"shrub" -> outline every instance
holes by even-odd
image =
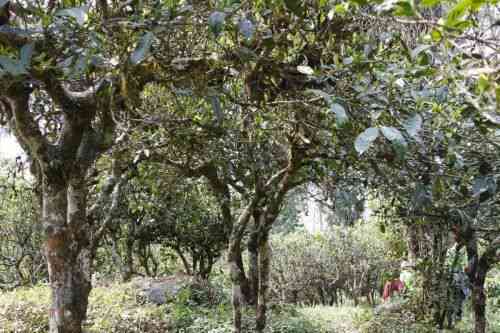
[[[138,290],[130,283],[120,285],[116,284],[94,288],[90,296],[88,312],[88,318],[85,324],[85,329],[90,333],[112,332],[129,333],[137,333],[142,332],[155,333],[168,331],[170,323],[167,319],[165,307],[138,303]],[[44,333],[48,331],[48,315],[50,300],[50,291],[47,285],[39,285],[32,288],[21,288],[0,295],[0,333]]]
[[[40,333],[48,331],[48,306],[50,299],[49,289],[45,286],[38,286],[31,288],[19,288],[13,291],[0,295],[0,333],[7,333],[14,332],[19,333]]]
[[[297,232],[285,235],[275,235],[271,240],[273,255],[271,278],[274,296],[284,303],[329,304],[337,303],[341,293],[354,299],[355,303],[363,297],[368,297],[371,301],[382,285],[384,273],[390,271],[399,266],[399,262],[390,255],[391,244],[385,235],[381,233],[376,224],[372,223],[363,223],[350,227],[331,226],[327,233],[314,235],[302,232]]]

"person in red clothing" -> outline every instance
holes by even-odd
[[[384,287],[383,294],[383,298],[384,302],[392,296],[395,292],[399,292],[398,293],[403,291],[405,287],[404,283],[398,277],[394,279],[386,282]]]

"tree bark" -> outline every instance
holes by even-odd
[[[243,283],[242,278],[242,273],[240,268],[238,265],[238,257],[239,255],[237,249],[233,248],[230,243],[230,250],[228,256],[228,262],[230,269],[230,276],[232,284],[232,297],[233,317],[233,321],[234,329],[235,333],[241,333],[241,306],[244,300],[244,297],[242,291],[242,285]]]
[[[178,255],[182,262],[185,270],[185,273],[190,276],[194,274],[193,273],[191,270],[190,264],[182,252],[180,248],[176,247],[174,249]]]
[[[258,261],[259,253],[259,249],[258,222],[259,218],[254,214],[254,222],[253,229],[250,235],[248,242],[249,268],[248,272],[249,286],[249,296],[248,303],[256,306],[256,311],[258,302],[257,303],[259,284],[259,266]]]
[[[48,265],[49,280],[52,291],[52,304],[49,315],[49,321],[50,333],[82,333],[82,322],[85,321],[88,302],[88,297],[91,290],[91,273],[92,252],[87,248],[88,243],[82,230],[86,226],[85,219],[85,198],[86,194],[80,185],[84,183],[82,179],[72,180],[68,185],[64,182],[46,178],[44,182],[42,216],[46,234],[46,240],[45,247]]]
[[[241,243],[252,213],[260,199],[256,194],[241,213],[237,221],[232,227],[231,233],[228,246],[228,259],[227,259],[230,270],[230,275],[232,283],[232,297],[233,315],[234,331],[237,333],[241,333],[241,305],[245,302],[244,292],[248,293],[248,281],[244,272],[241,251]]]
[[[483,254],[478,261],[476,267],[475,275],[472,281],[473,286],[472,293],[472,303],[475,320],[475,333],[485,333],[487,328],[487,322],[485,314],[486,312],[486,295],[484,291],[484,287],[486,276],[492,266],[500,261],[500,235],[490,243]]]
[[[50,284],[52,292],[52,304],[49,315],[49,333],[80,333],[86,312],[91,285],[92,263],[99,240],[106,228],[103,225],[102,232],[95,232],[89,222],[86,209],[87,187],[85,176],[87,171],[97,158],[102,153],[113,144],[115,123],[112,119],[109,94],[99,94],[108,84],[109,80],[103,80],[84,91],[72,92],[63,85],[67,81],[51,68],[50,70],[37,70],[30,73],[26,79],[7,81],[0,92],[1,110],[5,112],[16,137],[34,165],[35,175],[38,181],[42,183],[42,220],[45,236],[45,248]],[[56,118],[60,121],[61,130],[50,133],[42,133],[39,120],[35,118],[35,113],[31,112],[30,97],[33,91],[33,81],[44,83],[42,87],[49,95],[54,106],[59,110]],[[18,48],[31,41],[31,38],[19,38],[15,32],[11,37],[3,40],[5,44]],[[55,136],[57,140],[48,140],[51,135]],[[99,113],[99,122],[94,120]],[[36,40],[35,48],[41,44]]]
[[[488,267],[486,267],[479,265],[478,268],[475,281],[473,282],[472,299],[473,307],[475,322],[475,333],[485,333],[487,324],[485,315],[486,309],[486,295],[484,291],[484,285]]]
[[[269,243],[269,231],[263,231],[259,238],[259,255],[258,259],[259,271],[258,269],[259,277],[258,300],[257,304],[256,327],[258,333],[263,332],[266,326],[266,320],[267,302],[269,291],[270,270],[271,256],[271,251]]]

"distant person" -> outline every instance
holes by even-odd
[[[396,293],[399,293],[403,291],[405,287],[404,283],[399,278],[395,278],[391,280],[386,282],[384,286],[383,294],[383,298],[384,302],[385,302]]]

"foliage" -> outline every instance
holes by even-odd
[[[306,318],[310,318],[313,322],[321,328],[321,332],[342,332],[349,333],[354,332],[360,328],[360,326],[371,319],[373,315],[371,307],[342,305],[343,306],[327,306],[315,305],[317,306],[303,307],[298,306],[297,311]]]
[[[331,304],[338,302],[342,294],[357,301],[362,297],[371,297],[371,302],[384,283],[385,274],[392,271],[399,266],[398,258],[390,256],[391,252],[391,244],[379,230],[375,223],[361,222],[353,227],[333,226],[323,235],[311,235],[300,231],[287,235],[276,235],[272,240],[273,256],[272,287],[274,296],[282,302]]]
[[[84,325],[89,332],[125,332],[129,333],[136,332],[163,332],[169,327],[165,315],[165,308],[154,305],[137,303],[139,291],[130,283],[128,284],[117,284],[107,285],[95,288],[91,295],[87,322]],[[46,315],[49,307],[50,294],[49,289],[46,285],[39,285],[31,288],[19,288],[14,291],[2,294],[0,298],[0,321],[2,325],[0,331],[6,333],[14,332],[18,333],[41,332],[48,332],[48,319]]]
[[[382,229],[390,220],[408,228],[409,248],[423,277],[422,292],[432,292],[431,303],[422,308],[439,312],[446,286],[446,252],[453,242],[467,248],[471,280],[482,285],[479,269],[486,274],[498,261],[498,181],[500,170],[498,162],[499,90],[497,21],[491,21],[487,11],[495,13],[497,1],[453,1],[444,5],[439,1],[383,1],[369,5],[362,1],[140,1],[124,6],[104,1],[72,8],[65,3],[53,13],[42,2],[21,10],[18,18],[9,22],[8,2],[2,1],[0,47],[0,112],[29,151],[40,182],[63,177],[66,186],[81,166],[80,183],[96,156],[117,147],[116,131],[130,141],[130,155],[157,161],[139,171],[139,177],[131,182],[121,216],[110,214],[106,219],[127,223],[105,224],[115,252],[125,258],[128,273],[133,273],[133,251],[148,275],[149,269],[153,242],[175,249],[181,257],[190,252],[192,270],[207,277],[214,261],[230,239],[230,249],[239,249],[248,221],[253,213],[255,230],[268,232],[274,223],[288,191],[304,183],[328,181],[336,186],[334,193],[343,195],[341,178],[359,178],[359,190],[372,189],[384,200]],[[391,270],[392,263],[384,255],[388,249],[372,229],[363,229],[362,235],[342,225],[325,237],[291,235],[283,244],[276,243],[275,279],[292,293],[313,288],[311,303],[333,284],[339,283],[355,299],[365,294],[364,286],[373,292],[382,279],[382,270]],[[79,249],[96,234],[94,220],[81,217],[80,229],[67,239],[84,238]],[[13,107],[12,101],[25,101],[24,108]],[[255,216],[264,211],[265,226]],[[309,270],[295,274],[301,265]],[[230,254],[236,268],[237,255]],[[478,242],[485,245],[478,253]]]
[[[0,289],[8,289],[29,284],[34,284],[47,276],[45,259],[41,251],[42,238],[41,227],[39,220],[39,210],[36,195],[33,191],[33,185],[20,175],[15,174],[23,169],[22,164],[16,166],[8,165],[2,166],[0,170],[0,221]]]
[[[232,331],[230,306],[228,302],[228,290],[224,289],[224,300],[216,305],[207,303],[190,302],[190,293],[181,296],[169,304],[160,306],[144,303],[135,284],[131,283],[119,283],[102,284],[96,287],[91,295],[89,310],[89,318],[85,326],[90,332],[137,332],[152,333],[179,330],[195,333],[228,333]],[[307,306],[273,305],[271,309],[271,323],[266,333],[322,333],[385,332],[390,328],[395,332],[434,332],[433,328],[422,323],[415,323],[414,318],[407,308],[400,312],[382,313],[374,315],[370,307],[336,306]],[[46,316],[50,297],[49,289],[45,284],[28,288],[20,288],[0,295],[0,332],[5,333],[39,333],[46,332],[48,323]],[[458,325],[455,332],[465,333],[471,331],[472,321],[470,312],[466,312],[463,322]],[[492,305],[488,314],[492,333],[497,329],[498,313]],[[253,332],[252,309],[246,309],[244,322],[245,332]]]
[[[129,222],[129,230],[131,223],[135,224],[135,234],[128,235],[135,238],[139,246],[146,246],[150,244],[158,244],[165,248],[169,248],[182,258],[186,272],[204,278],[208,277],[216,260],[220,257],[222,250],[227,246],[229,230],[222,220],[221,216],[215,201],[204,182],[195,180],[184,180],[175,172],[159,168],[154,164],[143,163],[140,167],[139,176],[129,184],[126,201],[128,206],[123,217],[126,220],[133,216],[139,217]]]
[[[302,227],[300,224],[300,214],[302,213],[304,206],[305,195],[300,191],[302,190],[298,189],[289,194],[284,204],[280,214],[272,229],[273,233],[281,233],[285,234],[293,232]]]

